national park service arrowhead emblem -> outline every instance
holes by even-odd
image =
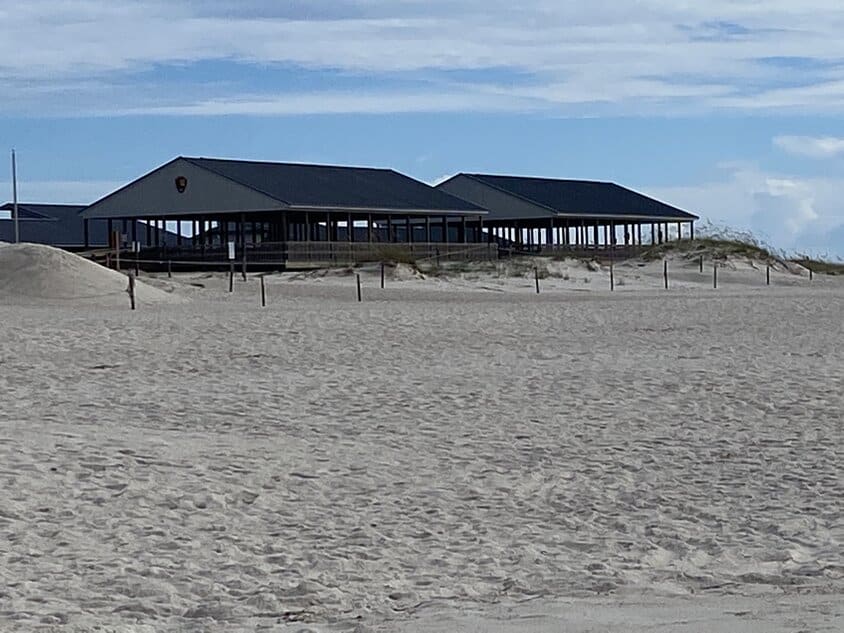
[[[182,193],[186,190],[188,182],[187,178],[183,176],[179,176],[175,178],[175,182],[176,188],[179,193]]]

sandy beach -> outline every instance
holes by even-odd
[[[231,296],[221,274],[150,279],[149,299],[131,312],[124,292],[82,301],[22,298],[12,285],[0,294],[0,626],[9,631],[496,631],[839,631],[844,629],[844,474],[844,280],[777,273],[772,287],[754,267],[725,269],[718,290],[689,263],[679,263],[671,291],[661,290],[661,263],[621,269],[618,292],[608,292],[606,272],[578,269],[542,280],[542,294],[536,296],[531,275],[504,279],[474,272],[435,279],[393,274],[381,291],[376,270],[364,270],[364,302],[356,302],[353,276],[341,273],[268,276],[268,307],[260,309],[259,280],[238,281]]]

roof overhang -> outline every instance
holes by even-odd
[[[388,215],[440,216],[462,216],[473,217],[484,216],[489,213],[484,210],[453,210],[431,209],[407,209],[371,207],[329,206],[317,206],[291,205],[285,208],[291,211],[302,212],[322,212],[329,213],[344,212],[356,214],[369,214],[376,213]]]
[[[653,216],[645,214],[622,214],[618,215],[600,214],[578,213],[566,213],[556,213],[554,217],[563,218],[574,218],[579,219],[583,218],[590,219],[601,219],[613,221],[636,220],[656,223],[661,222],[687,222],[700,220],[700,218],[691,214],[684,216]]]

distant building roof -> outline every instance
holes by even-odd
[[[318,165],[184,157],[184,160],[269,196],[292,207],[354,209],[427,210],[484,213],[481,208],[393,170],[385,169]]]
[[[621,186],[610,182],[558,179],[466,173],[458,175],[439,185],[454,195],[460,195],[458,180],[462,178],[470,179],[543,209],[550,214],[580,217],[606,217],[611,218],[630,217],[680,221],[698,220],[698,216]],[[500,210],[489,208],[493,213],[491,220],[498,215]]]
[[[22,242],[38,243],[67,248],[85,248],[84,222],[80,213],[86,206],[79,205],[25,203],[18,203],[20,238]],[[89,247],[100,247],[108,245],[108,225],[106,220],[89,220]],[[0,241],[13,242],[15,237],[13,217],[6,219],[0,219]],[[175,244],[176,234],[168,231],[162,235],[167,244]],[[0,206],[0,211],[7,211],[11,216],[14,206],[12,202]],[[139,236],[145,235],[142,231],[146,229],[146,224],[139,222],[136,231]],[[114,226],[115,230],[121,228],[119,223]]]

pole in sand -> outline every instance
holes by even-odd
[[[235,262],[235,242],[229,241],[227,245],[228,247],[229,273],[229,292],[232,293],[233,291],[233,282]]]
[[[128,291],[130,298],[130,310],[136,310],[135,303],[135,277],[130,272],[129,277],[129,286]]]
[[[262,307],[266,307],[266,299],[265,282],[264,275],[260,275],[261,289],[261,299]]]
[[[535,277],[536,293],[540,295],[540,289],[539,278],[538,267],[534,267],[535,273]]]
[[[381,272],[380,285],[381,289],[385,289],[385,263],[383,262],[381,263],[381,267],[380,274]]]
[[[11,150],[12,174],[13,200],[14,237],[16,243],[20,243],[19,214],[17,192],[16,163],[16,154],[14,149]]]
[[[771,284],[771,268],[769,264],[766,269],[766,285],[770,286]]]
[[[167,264],[167,268],[168,278],[172,278],[172,261],[168,258]]]
[[[356,274],[357,296],[357,298],[358,302],[362,302],[361,285],[360,274]]]
[[[614,266],[612,258],[610,261],[610,288],[611,292],[614,291],[614,285],[615,287],[614,278]]]
[[[703,273],[704,271],[704,259],[702,254],[699,258],[699,269],[700,273]]]
[[[812,281],[813,281],[813,269],[809,268],[809,280]]]
[[[668,263],[667,260],[664,260],[664,286],[667,291],[669,287]]]
[[[713,288],[717,290],[717,263],[713,263]]]

